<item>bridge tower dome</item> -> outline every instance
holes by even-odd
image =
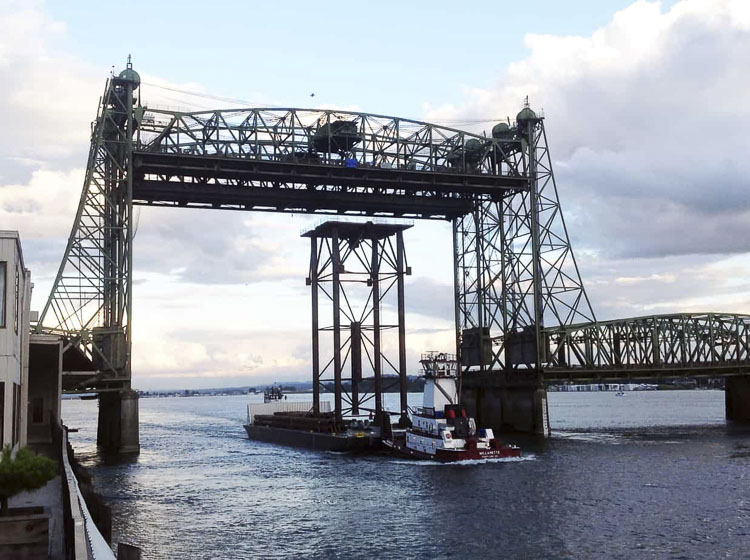
[[[130,55],[128,55],[128,60],[126,65],[126,69],[120,72],[118,76],[119,79],[124,81],[131,82],[134,88],[139,87],[140,83],[140,76],[133,68]]]

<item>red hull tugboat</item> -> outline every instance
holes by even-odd
[[[520,457],[521,453],[517,446],[504,444],[494,437],[492,429],[484,428],[477,430],[475,422],[458,403],[458,396],[456,388],[456,361],[454,356],[441,353],[430,352],[422,356],[421,362],[424,370],[425,384],[423,398],[423,406],[413,411],[411,419],[411,427],[401,432],[394,432],[390,438],[384,440],[384,444],[397,455],[409,458],[435,460],[443,462]]]

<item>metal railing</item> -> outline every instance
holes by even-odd
[[[70,557],[76,560],[115,560],[115,555],[93,521],[80,491],[77,479],[70,463],[68,455],[68,444],[67,427],[61,426],[61,457],[65,479],[63,489],[65,503],[66,525],[67,548],[71,553]]]
[[[61,426],[61,459],[63,467],[64,485],[63,483],[64,504],[67,521],[66,526],[67,548],[72,549],[72,557],[76,560],[86,560],[90,559],[85,528],[85,518],[80,503],[78,491],[78,483],[68,458],[68,445],[67,428]]]

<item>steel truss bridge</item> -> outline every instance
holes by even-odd
[[[598,322],[585,291],[571,247],[555,182],[543,119],[526,106],[513,122],[496,124],[490,137],[409,119],[343,111],[282,108],[262,108],[185,112],[151,109],[140,104],[140,79],[129,62],[127,69],[107,82],[93,126],[85,180],[79,206],[61,265],[36,330],[66,337],[64,389],[69,392],[122,390],[130,388],[132,327],[133,207],[137,205],[450,221],[453,231],[456,343],[463,373],[510,372],[548,381],[738,375],[750,372],[750,316],[723,314],[666,315]]]

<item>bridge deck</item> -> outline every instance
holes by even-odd
[[[528,189],[528,178],[519,176],[411,170],[368,166],[352,167],[291,161],[153,152],[134,152],[134,204],[303,213],[324,213],[429,219],[448,219],[466,214],[474,208],[477,199],[499,199],[508,194]]]
[[[590,369],[578,368],[549,368],[544,370],[543,377],[546,383],[557,383],[568,382],[587,383],[592,382],[599,383],[609,382],[646,381],[654,382],[662,380],[686,378],[712,378],[731,377],[743,375],[750,375],[750,362],[739,364],[728,364],[707,366],[699,364],[682,366],[678,365],[647,369],[631,368],[612,369],[608,368],[594,368]]]

